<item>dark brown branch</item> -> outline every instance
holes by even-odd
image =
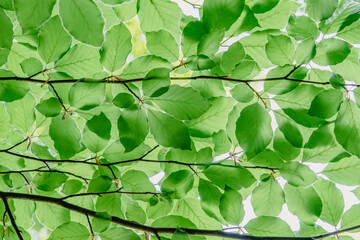
[[[88,222],[89,227],[91,232],[92,238],[95,236],[91,223],[89,218],[88,214],[85,214]]]
[[[353,227],[311,237],[259,237],[242,234],[220,231],[222,230],[205,230],[201,229],[179,228],[184,231],[190,235],[213,236],[226,238],[237,239],[265,240],[310,240],[319,239],[330,236],[360,228],[360,225]],[[0,191],[0,197],[3,199],[11,198],[12,199],[20,199],[32,201],[43,202],[57,205],[70,210],[77,212],[81,214],[90,216],[95,217],[100,217],[95,211],[78,206],[67,202],[61,199],[51,197],[19,193],[8,192],[4,192]],[[140,224],[136,222],[123,219],[115,216],[111,216],[111,222],[130,228],[143,231],[148,232],[155,234],[166,233],[171,234],[175,233],[179,229],[175,228],[160,228],[152,227]]]
[[[19,174],[25,179],[29,186],[30,183],[29,182],[23,174],[23,173],[30,172],[52,172],[63,173],[74,177],[79,178],[87,182],[89,179],[73,173],[65,171],[57,170],[43,170],[41,169],[45,167],[44,166],[36,169],[18,170],[8,171],[4,171],[0,172],[0,174],[10,174],[14,173]]]
[[[0,152],[4,152],[9,151],[25,142],[30,138],[25,138],[25,139],[18,143],[6,149],[4,149],[0,150]]]
[[[161,145],[157,145],[155,146],[144,154],[145,155],[143,155],[138,159],[143,159],[144,158],[152,152]]]
[[[23,240],[23,238],[21,234],[21,232],[18,227],[16,223],[13,215],[10,208],[6,197],[4,196],[2,196],[2,199],[4,203],[6,213],[7,213],[10,219],[12,225],[15,230],[15,231],[17,235],[20,240]]]
[[[139,102],[142,103],[143,103],[143,101],[130,87],[124,82],[122,82],[123,84],[132,95],[135,96],[136,100],[137,98]]]
[[[170,80],[188,80],[207,79],[211,79],[225,81],[241,83],[259,82],[272,81],[289,81],[303,83],[307,84],[328,85],[331,83],[329,81],[325,82],[319,82],[307,80],[303,80],[286,77],[265,78],[261,79],[241,79],[231,78],[224,76],[212,76],[200,75],[202,76],[182,77],[171,77]],[[110,81],[110,82],[105,79],[98,80],[94,79],[88,79],[82,80],[82,82],[93,83],[102,83],[117,84],[121,84],[135,82],[140,82],[149,80],[153,79],[137,78],[132,79],[127,79],[120,81],[113,81],[115,82]],[[0,78],[0,81],[6,81],[11,80],[24,81],[38,83],[43,83],[47,80],[34,79],[18,77],[6,77],[4,78]],[[54,84],[71,83],[75,83],[81,79],[61,79],[59,80],[53,80],[47,82],[49,83]],[[343,86],[355,87],[359,87],[360,84],[354,84],[348,83]]]
[[[161,194],[162,193],[156,192],[130,192],[122,191],[121,192],[122,188],[119,189],[114,191],[107,192],[91,193],[82,193],[69,195],[61,198],[61,200],[65,200],[69,198],[85,196],[97,196],[102,197],[102,195],[111,194],[117,194],[115,193],[125,194],[136,195],[149,194],[157,196]]]
[[[165,163],[181,165],[189,167],[190,166],[208,166],[206,167],[213,166],[233,167],[237,167],[238,166],[231,165],[227,165],[219,163],[204,164],[194,163],[188,163],[171,160],[156,160],[139,158],[137,159],[133,159],[108,163],[101,163],[101,166],[109,166],[118,165],[135,162],[159,163]],[[31,160],[44,162],[61,163],[83,164],[98,166],[99,164],[95,162],[89,162],[89,160],[95,159],[93,158],[95,157],[84,160],[63,160],[43,159],[37,158],[20,154],[12,152],[6,151],[2,151],[5,153],[16,156]],[[241,167],[247,168],[251,168],[264,169],[274,171],[278,170],[278,168],[274,168],[259,166],[243,166]]]

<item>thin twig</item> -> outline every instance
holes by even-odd
[[[103,195],[109,194],[113,194],[117,193],[124,194],[136,195],[149,194],[154,195],[156,196],[162,194],[159,192],[131,192],[121,191],[122,189],[121,187],[120,189],[108,192],[90,193],[81,193],[69,195],[61,198],[63,200],[65,200],[69,198],[85,196],[97,196],[101,197]]]
[[[85,214],[88,222],[89,227],[91,232],[92,238],[95,236],[91,223],[89,218],[88,214]]]
[[[23,240],[23,238],[21,234],[21,232],[18,227],[16,223],[13,215],[10,208],[6,197],[4,196],[2,196],[2,199],[4,203],[5,209],[10,219],[12,225],[15,230],[15,231],[17,235],[20,240]]]
[[[16,147],[20,145],[28,140],[28,138],[25,138],[25,139],[18,143],[6,149],[4,149],[0,150],[0,152],[5,152],[11,150]]]
[[[246,85],[255,93],[259,100],[261,100],[263,103],[265,108],[268,109],[268,106],[266,102],[254,88],[247,82],[246,81]]]
[[[32,172],[48,172],[52,173],[53,172],[66,174],[74,177],[79,178],[87,182],[89,179],[73,173],[65,171],[55,170],[42,170],[45,166],[34,169],[22,170],[4,171],[0,172],[0,174],[10,174],[14,173],[19,174],[25,179],[29,186],[30,183],[26,178],[23,173]]]
[[[61,105],[64,111],[64,113],[63,120],[65,116],[68,111],[68,110],[65,106],[61,98],[55,88],[52,84],[51,82],[47,82],[47,83],[53,90]]]
[[[198,163],[188,163],[171,160],[156,160],[150,159],[136,158],[138,159],[133,159],[127,160],[108,163],[101,163],[102,166],[107,166],[118,165],[135,162],[157,163],[165,163],[181,165],[186,166],[204,166],[208,167],[213,166],[234,167],[239,167],[237,166],[231,165],[227,165],[219,163],[202,164]],[[16,156],[31,160],[44,162],[61,163],[82,164],[84,164],[98,166],[99,164],[95,162],[89,162],[89,160],[95,159],[93,158],[95,157],[84,160],[76,161],[78,160],[61,160],[45,159],[37,158],[20,154],[12,152],[5,151],[4,154],[5,153]],[[266,167],[260,166],[242,166],[240,167],[247,168],[253,168],[264,169],[273,171],[279,169],[277,168]]]

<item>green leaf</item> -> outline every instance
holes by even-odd
[[[157,56],[161,57],[170,61],[171,62],[175,62],[179,60],[179,48],[175,38],[174,37],[171,33],[165,30],[161,29],[162,30],[151,32],[146,32],[146,46],[149,52]],[[161,39],[161,41],[158,40]]]
[[[113,72],[119,69],[124,65],[129,54],[131,53],[132,49],[131,39],[132,37],[130,32],[127,28],[125,24],[121,23],[122,24],[115,25],[108,31],[106,32],[106,36],[105,41],[102,47],[100,52],[101,58],[100,60],[103,65],[108,71]]]
[[[243,203],[242,204],[243,199],[240,193],[239,193],[233,189],[226,186],[225,189],[224,193],[222,196],[221,195],[219,209],[220,207],[220,212],[224,219],[229,223],[233,225],[238,225],[243,220],[245,213]]]
[[[203,36],[198,45],[197,50],[198,55],[205,55],[210,57],[214,55],[218,50],[220,46],[220,42],[223,40],[225,32],[223,31],[225,30],[220,30],[214,29],[216,30],[211,30],[209,33],[204,36]]]
[[[144,154],[149,150],[151,148],[143,143],[132,151],[127,153],[124,147],[121,143],[120,141],[115,141],[107,148],[105,150],[103,154],[104,158],[110,162],[113,162],[124,161],[141,157]]]
[[[62,25],[59,16],[54,16],[48,21],[40,31],[39,38],[39,45],[38,50],[39,54],[43,60],[47,63],[53,62],[58,60],[65,52],[67,52],[71,45],[72,39],[65,30]]]
[[[279,0],[256,0],[248,3],[250,8],[253,12],[258,14],[267,12],[274,8],[279,2]]]
[[[1,10],[0,8],[0,25],[2,26],[0,30],[0,66],[1,66],[7,62],[7,57],[10,52],[13,42],[13,25],[10,19],[5,13],[2,8]]]
[[[122,175],[121,180],[122,185],[124,189],[124,191],[131,192],[154,192],[156,191],[154,185],[150,182],[148,177],[144,172],[136,170],[129,170]],[[151,197],[153,195],[145,194],[134,194],[130,196],[135,200],[137,200],[148,201]]]
[[[142,82],[142,88],[144,96],[150,96],[155,97],[162,94],[162,90],[168,90],[168,88],[170,84],[170,75],[171,69],[165,68],[156,68],[152,70],[144,77],[145,81]]]
[[[308,17],[306,16],[296,16],[293,14],[291,14],[288,21],[286,28],[288,35],[293,37],[297,40],[304,40],[310,38],[316,39],[319,35],[319,31],[317,26],[315,22]]]
[[[137,13],[137,0],[133,0],[131,1],[125,2],[120,5],[116,6],[113,7],[113,10],[119,18],[120,20],[124,21],[128,21],[135,17]]]
[[[100,105],[104,100],[105,98],[105,84],[103,83],[93,83],[81,82],[77,82],[70,88],[69,93],[69,102],[71,106],[81,109],[85,110],[93,108]]]
[[[150,131],[154,137],[157,142],[163,146],[167,147],[171,147],[183,149],[183,150],[190,149],[191,141],[188,129],[185,124],[181,121],[167,114],[154,110],[148,109],[148,116]]]
[[[309,15],[309,16],[313,18],[317,21],[320,21],[325,20],[331,17],[336,9],[338,4],[338,0],[305,0],[306,6],[305,10]]]
[[[326,119],[331,117],[337,113],[343,100],[343,94],[340,90],[332,89],[328,89],[330,90],[325,90],[319,93],[314,99],[311,104],[309,111],[309,115],[314,116],[321,118]]]
[[[149,131],[148,120],[144,110],[140,109],[137,108],[125,109],[122,111],[117,123],[119,134],[121,144],[124,146],[126,152],[132,151],[142,143],[143,143]]]
[[[106,176],[98,176],[93,178],[92,178],[89,184],[87,191],[89,193],[98,193],[105,192],[109,190],[112,184],[112,179]]]
[[[206,137],[210,137],[213,133],[225,128],[226,120],[227,122],[227,116],[233,107],[235,101],[231,98],[223,97],[213,98],[211,102],[212,105],[207,112],[206,112],[198,118],[193,120],[187,121],[186,123],[190,130],[192,136]]]
[[[267,216],[276,216],[280,214],[282,207],[285,202],[285,196],[283,191],[279,183],[271,178],[264,182],[260,182],[258,186],[253,190],[251,199],[251,203],[253,207],[255,214],[258,216],[266,215]]]
[[[35,113],[33,109],[34,109],[35,105],[35,98],[29,92],[23,99],[15,101],[8,103],[6,103],[6,108],[8,113],[10,117],[10,122],[12,126],[24,132],[28,132],[33,125],[35,121]]]
[[[62,188],[62,192],[68,195],[74,194],[80,191],[83,186],[82,182],[78,180],[74,179],[69,179],[71,180],[66,181],[63,186]]]
[[[0,104],[0,137],[1,139],[6,137],[8,132],[12,129],[12,126],[10,124],[10,118],[6,111],[5,106],[4,104]]]
[[[315,56],[316,54],[316,47],[314,39],[310,38],[303,41],[299,44],[297,45],[295,53],[295,58],[297,65],[309,63]]]
[[[257,155],[253,158],[248,161],[251,163],[257,166],[272,167],[276,168],[280,167],[283,163],[283,161],[278,154],[271,150],[267,149],[266,150]]]
[[[36,109],[42,114],[47,117],[53,117],[57,116],[60,112],[62,107],[58,99],[53,97],[45,100],[41,100],[39,104],[36,105]]]
[[[181,199],[185,197],[188,191],[192,189],[194,181],[193,173],[187,170],[181,170],[179,171],[173,172],[165,179],[161,185],[161,190],[162,192],[167,194],[173,199]]]
[[[86,122],[86,126],[93,132],[100,137],[104,139],[109,140],[110,138],[111,127],[111,123],[110,121],[102,111],[99,115],[96,115],[92,118]]]
[[[133,203],[129,203],[131,204],[127,204],[126,213],[125,212],[126,217],[128,220],[137,222],[141,224],[145,224],[146,220],[146,214],[142,208],[137,204]]]
[[[313,183],[317,180],[317,178],[315,174],[308,166],[301,164],[297,162],[292,162],[288,163],[284,163],[280,169],[280,172],[281,176],[285,178],[288,182],[290,184],[294,186],[301,186],[305,187]]]
[[[360,185],[360,179],[358,175],[358,171],[360,170],[360,161],[357,157],[353,156],[349,158],[345,158],[337,162],[331,163],[328,164],[322,172],[322,174],[323,174],[328,177],[331,181],[345,185],[353,186],[358,185]]]
[[[114,105],[120,108],[127,108],[131,106],[135,103],[135,99],[134,98],[131,94],[122,92],[123,93],[119,93],[112,101]]]
[[[67,176],[63,173],[53,172],[55,173],[49,172],[45,172],[43,173],[39,173],[34,177],[33,181],[32,181],[37,188],[43,191],[52,191],[57,188],[61,186],[68,178],[68,176]]]
[[[75,222],[69,222],[61,225],[56,228],[51,234],[49,238],[49,240],[70,240],[75,238],[81,240],[86,240],[90,237],[90,233],[89,232],[85,226],[79,223]]]
[[[360,157],[360,146],[359,148],[360,140],[360,121],[358,117],[360,113],[359,107],[351,100],[346,100],[348,101],[343,102],[335,122],[335,127],[334,131],[337,141],[341,144],[343,148],[352,154],[356,155],[356,156]]]
[[[49,134],[51,138],[54,142],[55,149],[59,152],[61,159],[67,159],[73,156],[81,150],[80,140],[81,138],[81,134],[77,125],[75,121],[69,116],[68,116],[63,120],[61,116],[56,117],[52,118],[49,130]]]
[[[43,70],[43,66],[40,60],[39,60],[35,58],[28,58],[21,62],[20,65],[22,69],[22,70],[27,76],[31,76],[42,71]]]
[[[59,225],[68,223],[70,220],[70,212],[69,210],[53,204],[45,203],[37,203],[36,206],[36,211],[37,217],[42,224],[49,228],[54,229]]]
[[[335,88],[336,89],[343,89],[345,85],[345,81],[341,75],[337,74],[334,72],[333,71],[331,78],[330,77],[330,82],[331,86]],[[358,99],[356,98],[357,94],[354,92],[356,92],[358,88],[357,88],[353,91],[354,93],[355,99]]]
[[[328,38],[330,39],[325,39],[318,43],[317,46],[317,54],[316,54],[314,59],[312,60],[317,64],[323,66],[331,65],[335,65],[340,63],[344,61],[351,51],[352,45],[342,40],[334,38]]]
[[[132,231],[132,230],[120,227],[115,227],[117,228],[112,228],[107,230],[103,233],[100,234],[101,239],[108,240],[112,240],[117,238],[120,236],[124,238],[124,239],[133,240],[140,240],[140,237]]]
[[[221,68],[224,72],[229,74],[236,66],[238,64],[244,59],[245,55],[245,50],[243,46],[240,42],[236,42],[232,44],[228,49],[222,56],[221,63],[220,62]]]
[[[190,240],[190,238],[188,234],[187,233],[187,232],[180,230],[178,231],[176,231],[173,235],[171,239],[172,240]]]
[[[320,216],[322,209],[322,202],[318,194],[312,186],[306,188],[300,187],[295,187],[289,184],[285,184],[284,190],[286,197],[286,202],[290,212],[298,216],[301,222],[308,224],[314,224]]]
[[[244,0],[205,0],[203,4],[203,19],[204,25],[208,32],[213,29],[223,29],[228,30],[231,26],[240,16],[243,10],[244,6]]]
[[[6,10],[13,10],[12,0],[0,0],[0,7]]]
[[[212,135],[212,139],[214,143],[214,151],[221,154],[229,152],[231,145],[230,141],[225,131],[224,130],[220,130]]]
[[[186,66],[190,69],[194,71],[198,71],[207,69],[211,69],[215,66],[215,62],[207,56],[203,55],[194,55],[189,57],[188,57],[186,62]]]
[[[148,32],[157,31],[161,29],[165,29],[169,31],[178,39],[180,35],[180,31],[179,26],[181,15],[181,10],[179,6],[175,3],[168,0],[139,0],[138,5],[138,17],[140,22],[140,26],[143,32]]]
[[[221,194],[218,188],[210,182],[202,179],[200,179],[198,188],[201,201],[201,206],[205,213],[209,216],[215,219],[220,222],[224,221],[220,212],[219,206],[220,202]]]
[[[309,161],[310,162],[318,162],[327,163],[336,159],[337,156],[345,153],[343,149],[337,142],[335,138],[334,131],[334,125],[327,124],[323,125],[313,132],[304,147],[303,158],[303,162]]]
[[[299,129],[297,124],[290,118],[282,112],[278,111],[274,111],[274,113],[278,127],[283,134],[287,141],[289,141],[294,147],[301,148],[303,144],[303,138],[302,134]]]
[[[187,88],[176,85],[171,85],[165,93],[158,97],[150,98],[151,102],[152,101],[162,109],[173,116],[179,119],[184,120],[188,120],[195,119],[199,117],[207,111],[211,106],[208,100],[203,98],[197,91],[191,88]]]
[[[101,65],[99,61],[100,58],[98,50],[92,47],[80,44],[77,44],[70,49],[55,65],[55,70],[66,73],[74,78],[92,77],[94,73],[101,71],[102,69]]]
[[[252,235],[262,237],[260,236],[269,237],[274,236],[278,237],[283,236],[289,237],[293,237],[295,236],[293,232],[289,226],[286,222],[277,217],[267,216],[261,216],[256,218],[249,221],[245,226],[246,231],[250,234]]]
[[[50,18],[52,10],[57,0],[41,1],[35,1],[17,0],[13,2],[16,15],[18,21],[23,30],[33,29],[37,28],[48,19]]]
[[[359,53],[359,49],[357,48],[352,48],[351,53],[347,56],[345,60],[340,63],[336,65],[331,66],[331,69],[342,76],[345,80],[352,81],[359,83],[358,77],[360,73],[359,65],[360,66],[358,59]]]
[[[0,101],[11,102],[23,98],[27,93],[30,90],[29,85],[28,83],[24,82],[23,83],[10,81],[1,81],[0,84]]]
[[[251,186],[255,181],[255,179],[253,175],[247,169],[240,167],[228,166],[230,167],[213,165],[204,170],[203,172],[208,179],[213,183],[224,189],[226,185],[236,190],[238,190],[242,188],[242,187],[247,188]]]
[[[271,62],[276,65],[280,65],[281,66],[287,64],[292,64],[294,59],[294,51],[295,49],[294,44],[290,38],[286,36],[282,35],[276,36],[271,35],[267,35],[268,42],[265,46],[266,55]]]
[[[341,224],[341,228],[343,229],[348,228],[359,225],[360,223],[359,218],[360,220],[360,204],[355,204],[357,205],[353,205],[350,209],[345,212],[342,218]],[[357,232],[359,231],[358,229]]]
[[[95,133],[92,131],[85,125],[84,129],[82,134],[83,134],[82,138],[84,143],[89,150],[95,153],[97,153],[104,149],[108,144],[108,139],[105,139],[99,136]]]
[[[271,141],[273,136],[273,131],[271,127],[271,118],[267,111],[257,103],[255,103],[243,109],[236,123],[236,136],[240,146],[246,153],[249,158],[250,158],[263,151],[268,145]]]
[[[203,23],[199,21],[190,21],[185,27],[182,32],[181,41],[181,46],[182,52],[185,57],[188,57],[192,55],[196,55],[197,53],[197,47],[199,43],[203,36],[207,34]]]
[[[323,180],[319,180],[321,181],[317,181],[314,185],[315,189],[319,195],[323,204],[323,206],[320,218],[324,221],[329,223],[334,226],[337,226],[340,220],[343,215],[344,205],[344,200],[343,196],[341,192],[338,188],[336,188],[335,184],[329,181]]]
[[[100,9],[98,9],[95,3],[91,0],[80,0],[76,1],[68,0],[60,0],[59,5],[59,13],[62,20],[64,26],[67,30],[73,37],[81,42],[92,45],[97,47],[101,46],[104,39],[103,33],[104,23],[104,19],[102,18]]]
[[[140,78],[144,77],[152,70],[156,68],[169,68],[173,65],[166,60],[162,58],[152,55],[145,55],[137,58],[128,64],[120,75],[120,77],[125,79]]]
[[[121,207],[122,204],[121,199],[118,195],[114,194],[106,194],[98,198],[96,202],[96,210],[99,212],[106,212],[107,214],[119,217],[124,218]]]

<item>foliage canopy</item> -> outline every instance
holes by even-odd
[[[360,224],[360,204],[344,211],[344,197],[336,184],[354,187],[355,196],[360,197],[360,162],[360,67],[359,63],[360,25],[360,0],[206,0],[200,5],[188,1],[152,0],[0,0],[0,198],[0,216],[4,216],[0,229],[5,239],[30,239],[29,229],[39,230],[43,225],[48,229],[49,239],[72,239],[85,240],[96,235],[103,239],[170,239],[174,240],[231,238],[246,239],[321,239],[335,239],[335,233],[328,233],[319,225],[319,219],[339,229],[351,228]],[[300,220],[300,230],[295,232],[279,216],[284,206]],[[243,203],[249,196],[256,217],[243,224],[244,215],[248,212]],[[178,4],[193,7],[200,18],[185,15]],[[324,169],[314,173],[312,163],[321,163]],[[157,184],[149,180],[156,174],[160,180]],[[343,235],[340,239],[353,239]]]

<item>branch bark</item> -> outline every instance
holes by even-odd
[[[3,203],[4,201],[5,210],[7,213],[10,219],[12,225],[15,230],[15,231],[17,235],[20,240],[23,240],[23,238],[21,234],[21,232],[18,227],[16,223],[13,215],[9,206],[7,199],[8,198],[2,195],[1,198],[2,196]]]
[[[263,240],[310,240],[319,239],[345,232],[360,228],[360,225],[353,227],[311,237],[259,237],[242,234],[220,231],[222,230],[206,230],[202,229],[180,228],[182,230],[186,232],[190,235],[212,236],[219,237],[234,239],[240,239]],[[44,196],[0,191],[0,197],[3,199],[18,199],[48,203],[57,205],[64,208],[77,212],[81,214],[86,215],[93,217],[99,217],[99,215],[96,215],[96,211],[91,210],[67,202],[62,199]],[[158,228],[144,225],[136,222],[123,219],[115,216],[111,216],[111,222],[130,228],[137,230],[148,232],[155,234],[165,233],[172,234],[178,230],[177,228]]]

